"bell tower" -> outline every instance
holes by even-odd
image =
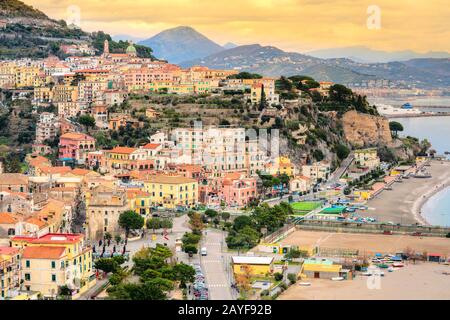
[[[104,48],[103,55],[105,56],[109,55],[109,41],[105,39],[104,44]]]

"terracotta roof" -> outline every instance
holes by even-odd
[[[89,173],[93,173],[98,174],[94,171],[80,168],[76,168],[74,169],[69,173],[71,173],[75,175],[79,175],[83,176],[89,174]]]
[[[149,143],[143,146],[144,149],[150,149],[152,150],[157,148],[161,146],[161,144],[151,143]]]
[[[54,233],[49,233],[45,235],[40,237],[15,236],[10,240],[17,241],[24,241],[29,243],[46,244],[66,244],[75,243],[79,241],[83,238],[82,234],[55,233]]]
[[[27,259],[58,259],[65,255],[64,254],[66,249],[65,247],[57,247],[37,246],[27,246],[26,248],[25,246],[23,253],[22,258]]]
[[[13,247],[0,247],[0,255],[11,255],[16,254],[20,251],[19,248]]]
[[[48,224],[45,221],[41,220],[36,217],[31,217],[27,219],[26,218],[25,222],[38,226],[40,229]]]
[[[107,152],[111,153],[126,154],[130,154],[137,150],[135,149],[137,148],[123,147],[115,147],[115,148]]]
[[[43,173],[52,174],[63,174],[71,171],[71,167],[65,166],[61,166],[63,167],[42,167],[41,170]]]
[[[19,185],[28,184],[28,177],[22,174],[16,173],[2,173],[4,174],[0,174],[0,185]]]
[[[88,135],[81,133],[74,132],[70,132],[70,133],[63,134],[60,138],[61,139],[80,140],[89,140],[94,141],[96,140],[92,137]]]
[[[9,213],[5,212],[6,213],[0,213],[0,224],[14,224],[19,221],[18,220],[14,215],[13,213]]]

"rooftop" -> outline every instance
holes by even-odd
[[[261,257],[243,256],[236,256],[232,257],[233,264],[244,264],[263,265],[268,265],[272,263],[274,259],[273,257]]]
[[[57,247],[37,246],[33,246],[29,247],[25,247],[23,253],[22,258],[27,259],[57,259],[61,258],[64,254],[66,249],[65,247]]]

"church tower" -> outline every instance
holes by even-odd
[[[103,55],[105,56],[109,55],[109,41],[105,39],[104,44],[104,48]]]

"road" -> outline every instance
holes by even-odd
[[[230,255],[223,250],[224,246],[226,246],[224,239],[224,232],[217,230],[209,229],[205,231],[204,238],[202,242],[202,247],[206,247],[207,251],[207,256],[201,257],[200,262],[206,278],[206,282],[209,289],[210,299],[213,300],[233,300],[233,295],[231,287],[231,284]]]
[[[326,184],[327,186],[332,185],[338,183],[340,179],[345,173],[348,169],[351,164],[354,160],[354,154],[353,152],[349,154],[347,158],[343,160],[339,167],[333,173],[328,180]]]

